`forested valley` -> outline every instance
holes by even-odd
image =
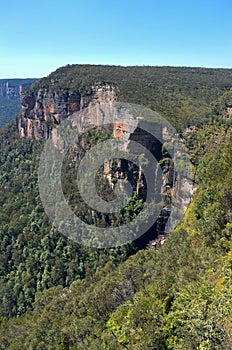
[[[76,243],[64,236],[52,225],[43,208],[38,187],[38,164],[45,140],[31,137],[19,137],[19,116],[0,130],[0,200],[1,204],[0,219],[1,252],[0,269],[0,349],[62,350],[97,349],[101,350],[200,349],[232,349],[232,343],[232,171],[232,70],[162,67],[131,67],[72,65],[61,68],[25,89],[26,96],[33,97],[48,89],[56,102],[58,96],[90,95],[92,83],[113,84],[119,101],[141,104],[161,114],[174,125],[186,145],[195,179],[195,193],[184,217],[158,249],[142,248],[132,242],[113,248],[98,249]],[[106,131],[94,131],[84,134],[80,144],[80,150],[109,137]],[[63,186],[71,203],[75,190],[68,156],[62,166],[69,177],[63,179]],[[131,219],[135,213],[135,204],[126,210],[127,219]],[[44,121],[48,130],[56,123],[55,119]],[[78,204],[84,218],[87,214],[84,207]]]

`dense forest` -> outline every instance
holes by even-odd
[[[97,82],[102,82],[114,84],[119,101],[140,104],[145,106],[159,113],[170,121],[179,130],[193,124],[199,123],[205,118],[209,116],[211,111],[211,103],[219,98],[225,92],[232,88],[232,69],[217,69],[174,67],[159,67],[145,66],[141,67],[137,66],[132,67],[91,65],[69,65],[59,69],[48,76],[38,81],[29,88],[29,93],[37,93],[40,88],[46,88],[55,93],[61,95],[76,93],[91,94],[91,85]]]
[[[133,350],[164,349],[232,349],[232,291],[231,287],[232,277],[232,200],[231,196],[232,180],[232,144],[231,139],[232,71],[165,67],[137,67],[69,66],[60,69],[30,87],[28,93],[36,93],[39,88],[47,86],[62,94],[68,89],[87,93],[94,81],[105,81],[115,84],[119,100],[140,103],[162,113],[182,131],[189,125],[195,125],[191,132],[182,134],[196,177],[196,192],[184,218],[159,249],[139,249],[132,242],[120,247],[108,249],[98,249],[82,246],[64,237],[52,226],[42,207],[38,189],[38,162],[44,142],[27,138],[19,139],[15,120],[0,131],[0,196],[1,206],[0,219],[1,253],[0,269],[1,273],[0,286],[1,317],[0,330],[0,349],[70,350],[89,349],[129,349]],[[82,141],[82,145],[95,144],[108,135],[93,132],[86,135]],[[68,158],[64,165],[68,173],[70,163]],[[70,191],[70,185],[67,179],[64,185]]]

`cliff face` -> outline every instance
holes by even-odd
[[[37,93],[25,94],[22,95],[21,102],[22,107],[20,120],[18,125],[20,137],[30,137],[36,139],[35,140],[53,138],[53,133],[55,135],[54,126],[60,124],[61,121],[67,118],[74,113],[87,108],[90,109],[103,104],[115,101],[116,99],[116,95],[113,86],[108,84],[96,84],[92,86],[91,91],[88,95],[82,95],[79,93],[74,93],[74,94],[67,92],[60,93],[56,92],[50,92],[49,89],[39,89]]]
[[[21,100],[22,107],[21,118],[18,125],[20,137],[30,137],[36,140],[47,139],[52,139],[54,144],[59,147],[60,143],[57,126],[70,116],[78,131],[83,132],[96,123],[100,126],[107,122],[111,123],[113,117],[113,134],[114,138],[123,138],[127,140],[129,146],[130,140],[141,144],[144,148],[149,150],[160,164],[162,169],[163,177],[156,190],[163,196],[164,200],[163,202],[167,209],[160,213],[156,225],[156,233],[161,234],[167,231],[167,227],[165,228],[170,212],[168,207],[172,205],[173,200],[178,202],[183,209],[186,209],[191,199],[193,192],[193,187],[192,180],[186,177],[181,177],[175,170],[169,152],[164,153],[162,149],[165,142],[173,145],[178,141],[173,139],[173,135],[169,135],[167,128],[161,126],[158,122],[156,126],[157,139],[148,132],[138,127],[138,121],[129,114],[120,114],[119,110],[114,108],[113,104],[117,99],[116,92],[112,84],[99,83],[92,86],[88,94],[61,92],[51,92],[49,89],[41,88],[36,93],[24,94]],[[104,166],[104,175],[113,190],[116,182],[112,179],[120,179],[126,175],[132,182],[136,182],[136,191],[139,198],[146,198],[146,186],[141,169],[136,169],[130,164],[123,160],[118,160],[117,164],[113,166],[112,160],[107,160]],[[134,179],[135,172],[137,174]]]

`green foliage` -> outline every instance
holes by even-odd
[[[206,129],[214,132],[217,140],[220,134],[220,142],[204,148],[204,152],[198,160],[197,176],[198,188],[197,193],[182,222],[160,249],[140,251],[116,268],[114,260],[87,278],[73,282],[68,289],[61,286],[53,287],[44,292],[37,292],[36,299],[32,311],[24,316],[7,321],[3,317],[0,335],[2,349],[109,349],[147,350],[152,349],[230,349],[232,345],[231,331],[232,327],[232,291],[231,287],[232,277],[232,265],[231,170],[232,154],[231,131],[215,130],[214,124],[195,131],[194,139],[201,138]],[[40,250],[41,260],[45,259],[47,265],[52,257],[52,252],[58,249],[53,246],[49,252],[45,249],[52,237],[46,235],[42,238],[44,253]],[[13,287],[20,293],[20,288],[27,286],[28,291],[23,297],[27,296],[33,286],[28,270],[24,274],[23,287],[17,284]],[[44,272],[41,283],[46,281],[48,288],[53,276],[45,267],[47,278]],[[57,283],[61,277],[62,265],[57,261]],[[60,237],[57,244],[63,246],[62,253],[69,245]],[[30,269],[35,263],[30,260]],[[17,271],[11,274],[17,276]]]
[[[4,96],[0,96],[0,128],[1,128],[6,124],[12,120],[20,111],[20,100],[18,96],[18,98],[14,98],[8,99],[8,98]]]
[[[226,111],[227,108],[231,108],[232,106],[232,90],[230,90],[225,93],[216,101],[212,104],[213,108],[213,112],[217,115],[223,115]]]
[[[15,125],[11,124],[0,132],[1,151],[0,156],[0,236],[1,241],[0,280],[1,307],[0,330],[0,349],[71,350],[120,350],[183,349],[191,350],[232,349],[232,216],[231,212],[232,204],[231,194],[232,182],[232,147],[230,122],[212,116],[207,124],[203,124],[188,132],[183,134],[196,175],[197,190],[183,220],[166,241],[158,250],[143,250],[136,253],[130,245],[108,250],[96,250],[80,246],[63,237],[52,227],[43,211],[38,192],[37,181],[38,158],[43,144],[28,139],[18,140]],[[204,111],[212,96],[220,95],[219,88],[223,89],[227,78],[221,70],[221,79],[216,89],[214,70],[199,70],[203,75],[197,75],[201,92],[206,78],[208,86],[203,97],[198,98]],[[71,79],[67,72],[85,72],[89,80],[91,68],[96,71],[91,80],[102,79],[102,66],[76,66],[63,68],[52,74],[55,86],[61,88],[66,79]],[[91,131],[80,143],[80,150],[108,136]],[[161,68],[143,67],[144,72],[157,74],[162,71],[164,81],[171,72],[174,76],[172,82],[177,78],[174,68]],[[63,178],[63,188],[66,196],[75,209],[73,182]],[[140,208],[141,202],[134,199],[125,210],[129,218]],[[121,70],[137,73],[141,68],[111,67],[113,76]],[[196,70],[182,69],[184,77],[195,79]],[[68,156],[63,167],[70,170],[70,179],[74,179]],[[194,92],[182,81],[183,89],[181,94]],[[176,85],[173,90],[169,81],[171,93],[164,96],[176,96]],[[45,86],[51,77],[41,81]],[[76,82],[70,82],[70,88],[74,89]],[[81,207],[83,216],[87,215],[86,209]],[[127,84],[139,81],[130,78]],[[86,86],[85,80],[77,88]],[[106,70],[110,76],[110,66]],[[128,99],[133,98],[128,91]],[[179,75],[181,69],[176,69]]]
[[[36,94],[40,88],[45,88],[59,95],[74,94],[91,94],[93,83],[109,83],[115,86],[117,96],[119,101],[139,104],[147,107],[159,113],[170,121],[179,130],[191,125],[199,123],[211,112],[211,103],[214,103],[224,92],[232,87],[232,70],[228,69],[208,69],[204,68],[170,67],[135,66],[129,67],[104,65],[67,65],[50,74],[49,76],[38,81],[28,89],[28,93]]]
[[[57,285],[68,286],[76,279],[81,279],[87,276],[92,276],[96,270],[104,266],[107,261],[113,261],[116,266],[136,250],[129,244],[121,248],[106,250],[100,250],[83,247],[65,238],[52,226],[44,212],[38,189],[37,173],[40,153],[43,145],[30,139],[18,139],[18,132],[13,122],[9,127],[1,130],[0,137],[1,148],[0,161],[0,200],[1,204],[0,221],[0,251],[1,255],[0,264],[0,294],[1,304],[0,315],[8,317],[21,315],[30,309],[37,293]],[[64,192],[68,195],[75,192],[75,172],[69,172],[73,169],[69,165],[70,160],[67,156],[64,166],[66,175],[63,182]],[[94,134],[88,134],[82,143],[83,146],[94,140]],[[79,214],[84,217],[87,211],[79,207]],[[71,196],[70,202],[71,206],[74,200]],[[99,142],[103,137],[98,136]]]

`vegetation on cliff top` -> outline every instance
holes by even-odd
[[[168,119],[176,128],[181,129],[200,122],[210,114],[211,110],[210,104],[232,87],[232,69],[217,69],[174,67],[159,67],[145,66],[141,67],[137,66],[133,67],[93,65],[68,65],[57,70],[49,75],[49,76],[38,81],[28,90],[28,93],[35,93],[41,88],[45,88],[51,91],[59,94],[74,93],[91,94],[92,85],[99,82],[114,84],[119,101],[140,104],[152,109]]]

